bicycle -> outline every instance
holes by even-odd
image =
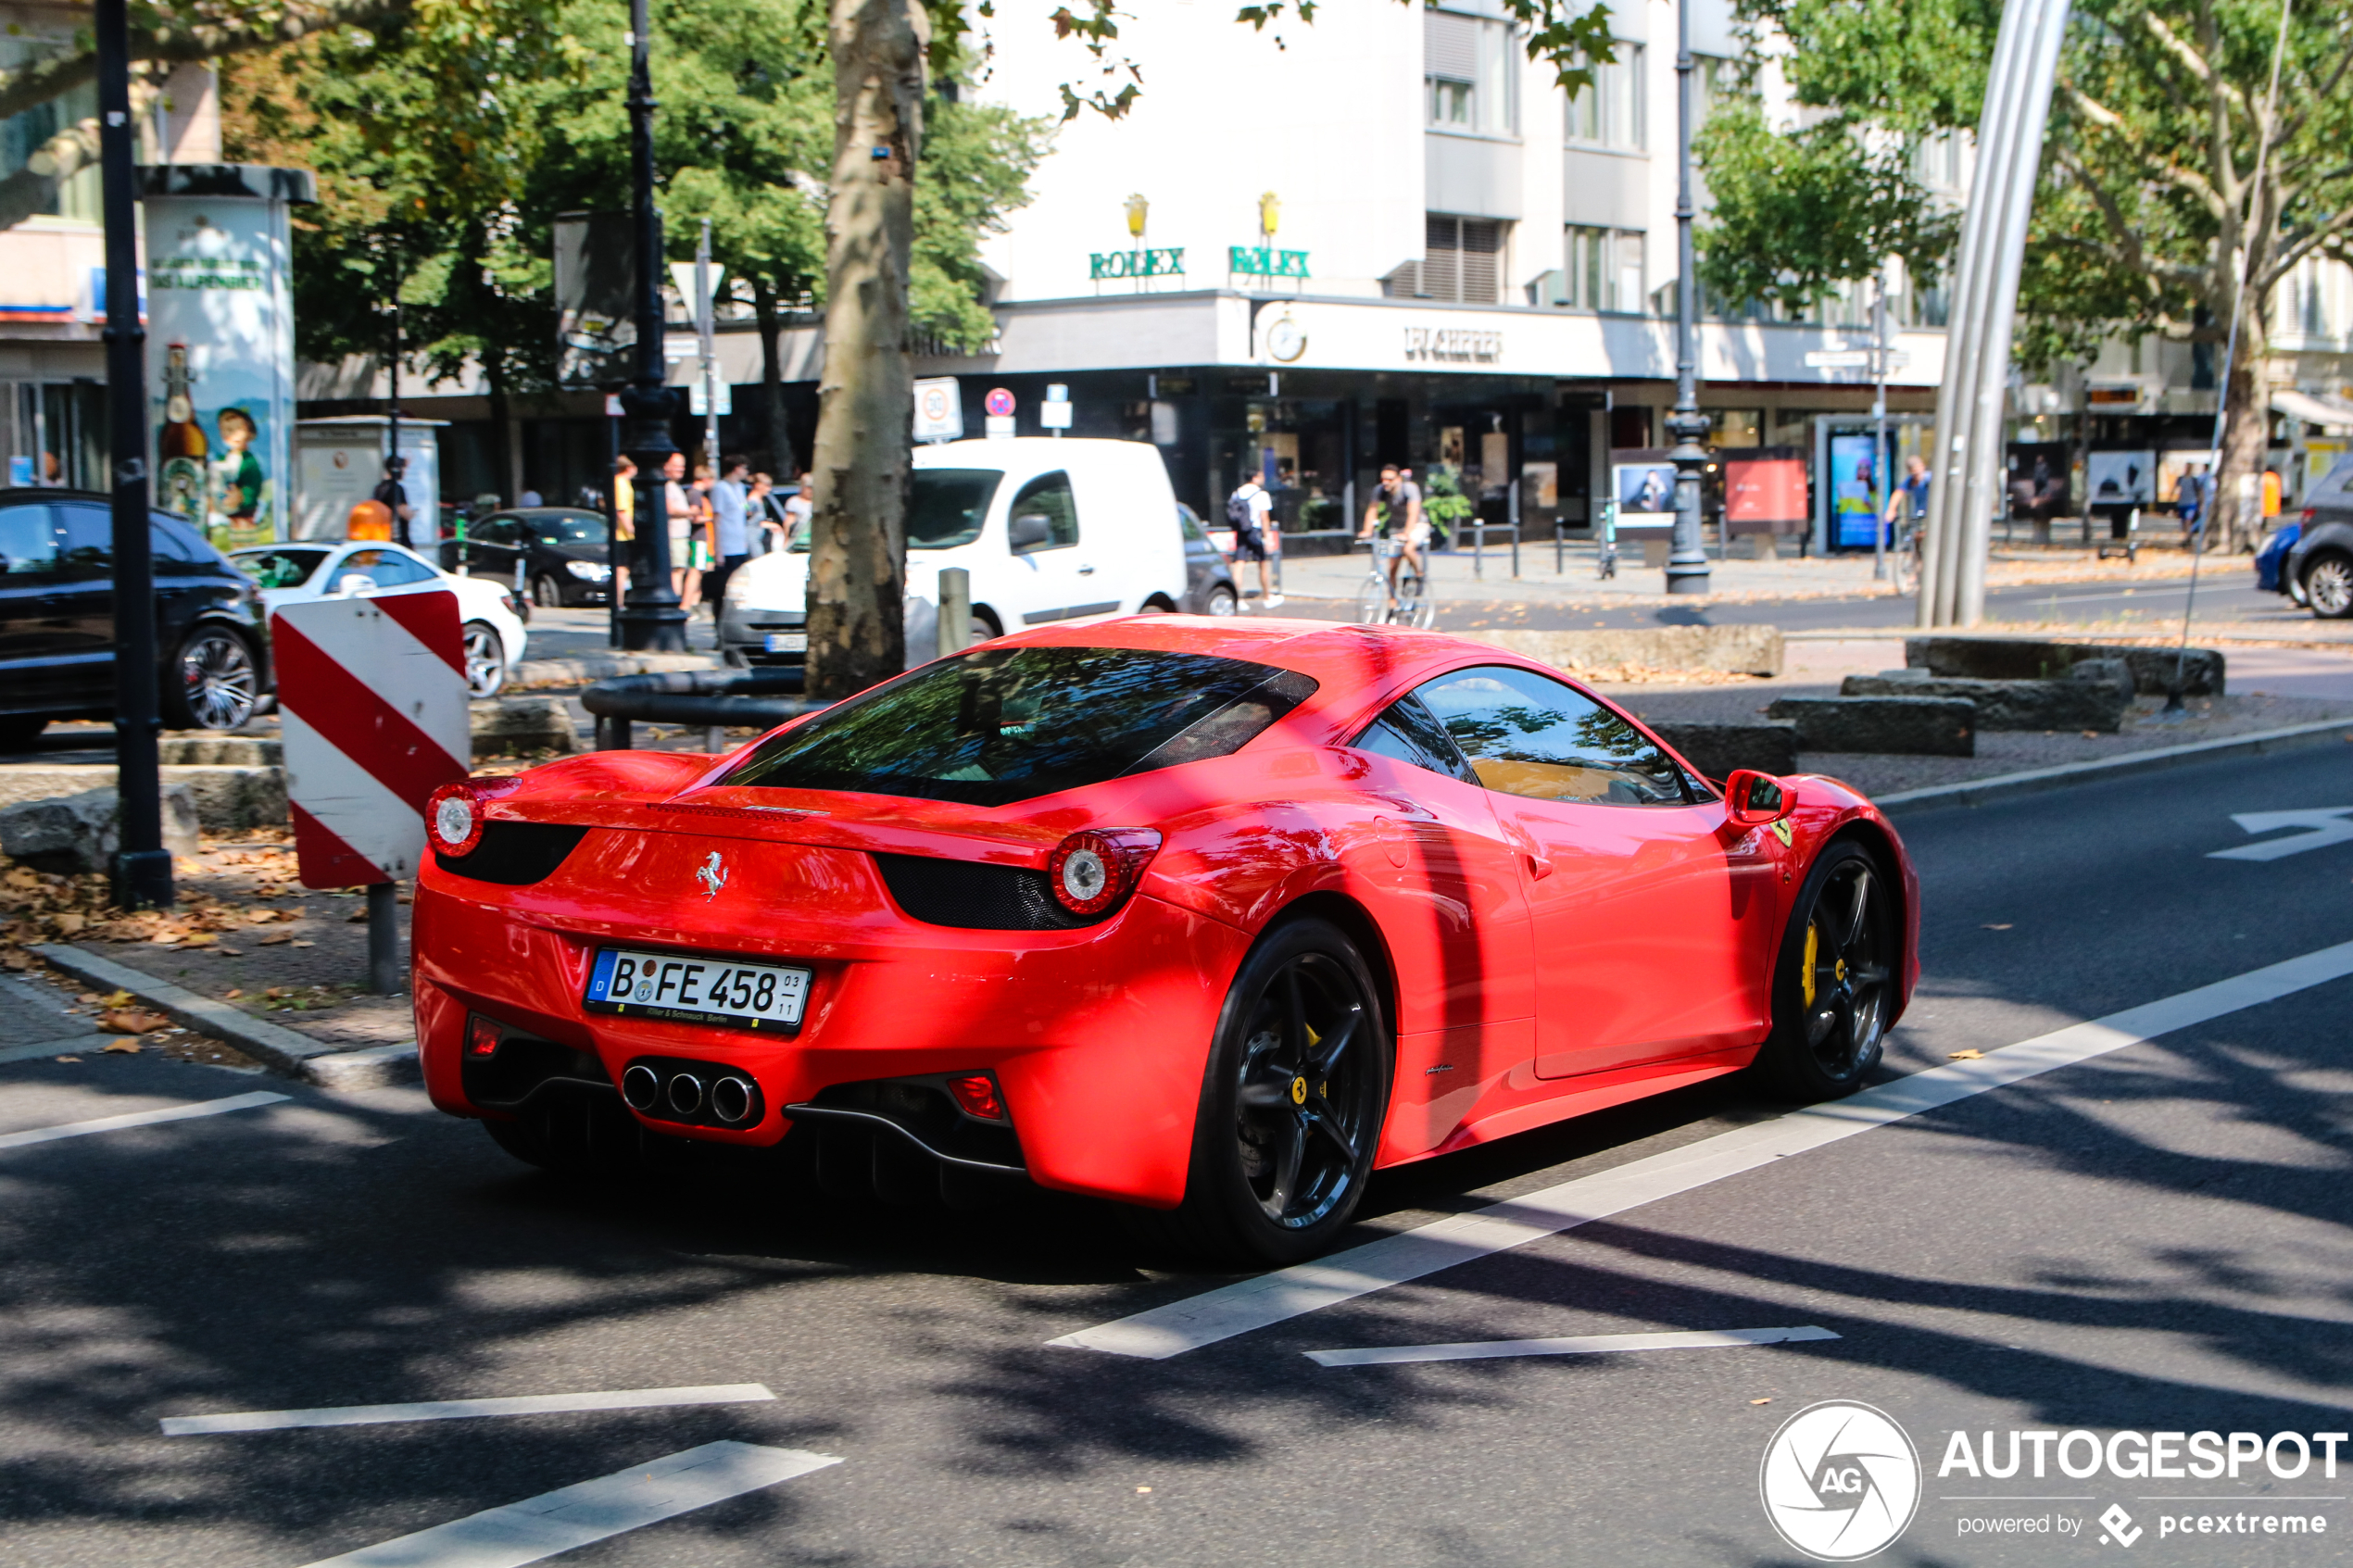
[[[1395,624],[1428,629],[1434,625],[1436,605],[1424,573],[1409,562],[1401,564],[1396,577],[1394,606],[1390,602],[1390,585],[1386,568],[1388,562],[1403,555],[1403,541],[1381,536],[1374,540],[1372,561],[1365,582],[1360,589],[1357,617],[1360,624]]]

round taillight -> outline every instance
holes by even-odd
[[[468,783],[454,783],[438,788],[429,799],[426,813],[429,834],[434,847],[440,854],[453,858],[467,855],[479,844],[483,829],[481,803]]]
[[[1070,912],[1082,915],[1101,915],[1120,905],[1134,889],[1143,870],[1161,844],[1161,834],[1151,829],[1124,829],[1074,833],[1058,846],[1050,859],[1048,872],[1053,897]]]

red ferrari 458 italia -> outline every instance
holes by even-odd
[[[1863,797],[1831,779],[1735,773],[1720,790],[1611,704],[1547,668],[1481,644],[1394,627],[1159,616],[1012,635],[911,671],[720,757],[619,750],[447,787],[434,799],[415,909],[415,1008],[430,1094],[526,1161],[573,1173],[632,1159],[648,1134],[750,1146],[812,1142],[821,1181],[961,1200],[993,1183],[1021,1180],[1134,1205],[1194,1249],[1272,1263],[1313,1255],[1350,1219],[1371,1173],[1751,1066],[1783,1093],[1834,1098],[1866,1080],[1917,979],[1917,881],[1893,827]]]

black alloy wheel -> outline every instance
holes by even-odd
[[[160,694],[162,716],[168,729],[236,730],[254,715],[260,694],[260,675],[252,650],[239,633],[219,625],[200,625],[186,636],[170,668]]]
[[[1871,853],[1851,840],[1831,845],[1814,863],[1796,903],[1774,977],[1774,1029],[1757,1060],[1758,1070],[1780,1091],[1808,1101],[1844,1097],[1861,1087],[1881,1059],[1895,999],[1900,940],[1894,899],[1886,875]]]
[[[2353,615],[2353,557],[2333,551],[2317,555],[2307,563],[2302,578],[2307,601],[2316,618],[2343,619]]]
[[[1300,918],[1269,931],[1243,965],[1227,997],[1206,1071],[1185,1202],[1168,1220],[1169,1240],[1203,1260],[1254,1265],[1292,1263],[1323,1251],[1353,1214],[1369,1176],[1388,1100],[1392,1052],[1383,1004],[1367,965],[1347,935],[1322,920]]]

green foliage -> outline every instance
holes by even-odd
[[[1424,473],[1422,508],[1441,543],[1453,539],[1456,523],[1474,515],[1477,506],[1461,489],[1459,470],[1451,464],[1433,464]]]
[[[1885,141],[1878,147],[1841,119],[1777,134],[1754,99],[1739,98],[1717,107],[1696,141],[1695,152],[1706,170],[1714,206],[1701,240],[1700,279],[1718,299],[1730,302],[1764,301],[1797,315],[1846,282],[1871,275],[1890,253],[1902,256],[1915,279],[1931,280],[1953,239],[1954,218],[1925,198],[1911,175],[1908,145]]]
[[[630,198],[624,8],[607,0],[418,0],[399,21],[373,31],[350,28],[224,64],[224,129],[231,157],[312,168],[321,175],[321,204],[297,220],[296,317],[301,354],[328,362],[384,350],[391,327],[384,307],[397,267],[406,341],[434,375],[454,376],[472,361],[499,394],[544,387],[553,379],[552,220],[561,211],[625,208]],[[672,259],[691,258],[702,218],[711,220],[716,262],[782,310],[823,300],[825,275],[824,174],[834,157],[834,83],[824,43],[825,9],[814,0],[654,0],[652,50],[658,174]],[[996,107],[933,99],[918,179],[912,310],[917,329],[968,347],[986,342],[995,326],[980,304],[979,241],[1026,198],[1026,180],[1046,149],[1045,124]],[[960,17],[935,16],[934,56],[953,65]]]

